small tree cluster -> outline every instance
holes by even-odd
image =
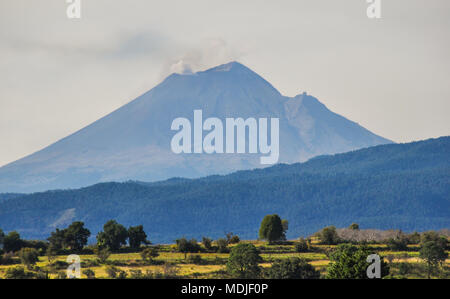
[[[65,229],[56,229],[56,231],[51,233],[51,236],[47,239],[49,242],[49,247],[51,247],[51,250],[56,251],[66,248],[68,248],[74,251],[80,251],[87,243],[89,237],[91,233],[88,229],[84,227],[84,223],[80,221],[74,222]]]
[[[138,249],[142,244],[150,244],[150,241],[147,240],[147,236],[144,230],[142,225],[131,227],[127,230],[123,225],[118,223],[114,220],[110,220],[103,225],[103,230],[97,234],[97,247],[107,248],[111,251],[116,252],[129,241],[130,247],[134,249]]]
[[[184,257],[186,260],[187,256],[187,253],[196,253],[200,251],[200,247],[196,240],[195,239],[187,240],[187,239],[183,237],[184,238],[178,239],[177,238],[176,243],[177,249],[178,251],[184,253]]]

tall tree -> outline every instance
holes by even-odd
[[[64,245],[64,237],[65,231],[57,228],[56,229],[53,233],[52,231],[51,234],[49,238],[46,239],[49,241],[49,246],[51,246],[53,250],[57,250],[56,251],[63,249]]]
[[[151,243],[147,240],[147,236],[143,228],[143,224],[138,226],[130,226],[128,230],[128,234],[129,242],[130,247],[134,249],[138,249],[142,243],[146,244],[150,244]]]
[[[17,231],[12,231],[4,237],[3,248],[5,252],[16,252],[20,250],[23,247],[24,243],[22,239],[21,240],[20,235]]]
[[[84,227],[84,223],[83,222],[77,221],[78,222],[73,222],[68,228],[64,230],[64,236],[63,234],[64,242],[65,246],[69,247],[70,249],[78,251],[82,249],[87,243],[88,239],[91,234],[89,230],[88,229]]]
[[[99,232],[97,236],[97,245],[100,247],[104,247],[108,248],[112,251],[116,251],[120,249],[121,246],[126,244],[126,241],[128,237],[128,233],[126,228],[122,225],[118,223],[114,220],[109,220],[111,221],[106,222],[103,227],[103,231]]]
[[[276,214],[272,214],[274,215],[266,215],[262,220],[259,232],[259,238],[265,240],[266,240],[270,243],[282,239],[283,235],[283,228],[281,218]]]

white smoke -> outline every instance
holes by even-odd
[[[193,73],[190,65],[186,63],[182,60],[179,60],[179,61],[175,63],[170,66],[170,73],[187,74],[191,74]]]
[[[232,61],[238,60],[243,54],[228,45],[223,39],[214,39],[209,39],[202,41],[200,45],[197,47],[192,48],[185,53],[179,56],[175,59],[169,60],[163,72],[163,76],[173,73],[186,74],[190,74]]]

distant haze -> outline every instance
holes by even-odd
[[[242,62],[274,85],[283,95],[294,96],[305,91],[315,96],[329,108],[379,135],[397,142],[405,142],[450,134],[449,112],[450,108],[450,2],[446,0],[382,0],[382,20],[369,20],[366,15],[366,0],[286,0],[282,1],[232,0],[201,0],[146,1],[82,0],[82,20],[69,20],[66,16],[66,1],[27,0],[1,0],[0,9],[0,165],[4,165],[34,152],[86,126],[125,104],[156,85],[172,72],[185,73],[194,72],[234,60]]]

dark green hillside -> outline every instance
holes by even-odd
[[[143,224],[153,242],[170,242],[181,236],[200,238],[204,235],[216,238],[231,231],[246,239],[256,239],[260,221],[264,215],[276,213],[289,221],[288,239],[311,233],[327,225],[347,226],[353,222],[359,223],[362,228],[399,229],[407,231],[450,228],[450,136],[441,138],[406,144],[394,144],[378,146],[338,155],[317,157],[305,163],[289,165],[279,165],[264,169],[237,172],[226,176],[212,176],[196,180],[176,179],[155,183],[130,182],[122,183],[104,183],[81,189],[38,193],[0,201],[0,226],[5,231],[18,230],[27,238],[46,238],[55,226],[63,226],[74,220],[82,220],[95,234],[107,220],[114,219],[126,225]]]

